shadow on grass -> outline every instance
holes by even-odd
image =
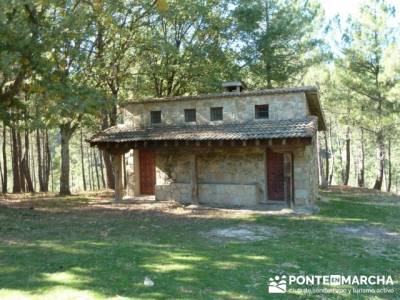
[[[221,217],[181,216],[159,211],[140,211],[97,207],[85,210],[89,198],[34,200],[34,209],[30,209],[31,202],[13,206],[0,206],[0,289],[25,292],[30,295],[45,295],[58,288],[92,292],[94,297],[105,298],[119,296],[144,299],[230,299],[234,298],[263,299],[267,296],[266,286],[268,278],[279,273],[338,274],[366,272],[388,274],[398,274],[398,266],[387,261],[385,257],[369,256],[362,250],[362,242],[350,239],[345,246],[340,235],[330,233],[332,226],[343,223],[360,222],[384,222],[387,212],[384,207],[368,210],[367,205],[357,204],[332,196],[332,202],[323,205],[320,215],[305,217],[256,216],[242,219],[228,219]],[[205,239],[200,233],[214,228],[252,223],[276,226],[282,229],[283,234],[261,241],[244,243],[224,242]],[[145,276],[150,276],[155,283],[154,287],[144,287],[143,282]],[[391,219],[389,226],[398,226],[400,217],[397,212],[397,221]],[[295,299],[299,296],[286,295]],[[283,263],[292,263],[285,267]]]

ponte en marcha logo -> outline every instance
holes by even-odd
[[[331,288],[352,288],[362,286],[373,286],[371,287],[383,286],[390,287],[384,290],[380,289],[366,289],[365,292],[375,293],[376,292],[389,293],[394,292],[394,283],[393,278],[389,275],[275,275],[274,277],[270,277],[268,283],[268,293],[283,293],[290,292],[292,286],[298,286],[307,287],[304,291],[313,292],[313,290],[308,288],[312,287],[316,288],[319,286],[328,286]],[[361,290],[354,290],[352,291],[362,293],[363,291]],[[320,288],[316,291],[324,292]],[[329,289],[324,291],[329,293]],[[331,290],[330,292],[335,292],[335,290]],[[346,292],[350,290],[342,290]]]

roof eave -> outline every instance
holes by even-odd
[[[326,129],[326,124],[324,114],[321,106],[320,99],[320,95],[318,89],[313,90],[315,91],[309,91],[305,92],[311,115],[314,115],[318,117],[318,131],[325,131]]]

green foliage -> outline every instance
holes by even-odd
[[[42,39],[41,30],[43,25],[42,16],[47,8],[41,6],[39,7],[35,6],[33,1],[1,1],[0,4],[0,115],[4,118],[8,119],[6,112],[9,107],[20,105],[21,101],[19,94],[24,87],[25,80],[34,76],[39,72],[41,72],[42,66],[46,64],[46,60],[42,56],[46,46]]]
[[[219,89],[221,80],[232,78],[235,68],[232,63],[232,53],[229,47],[227,31],[231,23],[225,12],[226,6],[222,1],[169,1],[169,9],[150,16],[147,22],[152,25],[145,28],[142,33],[143,43],[138,49],[139,64],[138,69],[139,74],[138,81],[139,86],[143,82],[143,93],[159,97],[185,94],[189,93],[208,92]]]
[[[358,101],[353,103],[353,109],[357,108],[361,115],[365,126],[370,128],[375,131],[383,130],[391,125],[393,121],[393,114],[399,112],[400,102],[397,98],[392,97],[394,88],[400,83],[400,64],[398,60],[393,60],[395,53],[399,53],[400,49],[396,36],[395,28],[390,25],[394,12],[394,8],[380,0],[375,0],[366,2],[361,9],[359,19],[347,19],[347,26],[344,31],[342,42],[343,55],[337,59],[338,72],[340,72],[340,80],[343,85],[358,95]]]
[[[376,161],[374,150],[374,133],[383,132],[386,140],[395,138],[398,133],[400,102],[400,50],[398,38],[399,30],[393,26],[394,9],[382,0],[366,0],[359,17],[349,18],[341,32],[343,39],[338,43],[333,64],[329,61],[328,40],[336,37],[332,32],[324,31],[329,22],[324,19],[320,5],[315,0],[243,0],[203,1],[153,0],[56,1],[42,0],[13,1],[0,1],[0,118],[5,124],[32,131],[38,128],[51,129],[55,150],[59,142],[55,128],[68,126],[73,132],[79,125],[93,132],[117,123],[118,112],[117,105],[125,101],[151,96],[159,97],[220,91],[220,83],[225,80],[242,79],[252,88],[266,88],[309,84],[319,86],[330,130],[331,158],[335,161],[334,170],[341,173],[340,159],[344,139],[350,127],[356,148],[360,143],[360,129],[365,128],[366,168],[372,169]],[[393,144],[394,158],[397,154],[397,145]],[[396,159],[392,170],[399,169]],[[373,177],[370,171],[365,176]]]
[[[239,0],[233,13],[235,20],[236,28],[239,38],[238,45],[240,56],[240,60],[244,63],[246,74],[251,80],[251,84],[257,87],[265,87],[282,86],[294,81],[297,75],[306,71],[308,67],[321,60],[322,41],[318,37],[318,32],[321,27],[321,12],[320,5],[313,1],[298,0],[294,1],[282,0],[275,1],[267,0]]]

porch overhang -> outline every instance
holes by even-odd
[[[309,144],[318,129],[318,119],[312,116],[304,119],[292,120],[275,120],[236,124],[173,125],[164,125],[141,128],[134,128],[127,125],[121,125],[114,126],[96,134],[87,140],[91,146],[96,146],[111,153],[123,153],[133,149],[148,148],[191,147],[189,148],[240,146],[275,146],[288,147],[303,144]]]

